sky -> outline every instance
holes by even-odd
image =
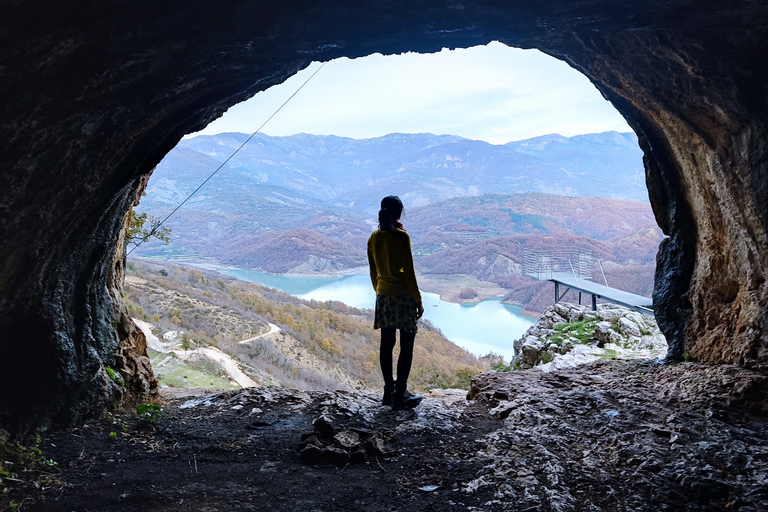
[[[441,51],[435,54],[408,53],[390,56],[376,54],[356,59],[341,58],[328,62],[260,131],[269,135],[280,136],[304,133],[341,136],[360,139],[382,136],[392,132],[447,134],[498,144],[554,133],[568,137],[579,134],[612,131],[627,132],[631,130],[619,113],[602,96],[586,77],[563,62],[538,51],[511,48],[497,42],[473,48]],[[227,113],[200,132],[188,136],[233,132],[254,133],[322,64],[314,61],[310,66],[287,80],[231,108]]]

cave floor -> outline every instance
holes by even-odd
[[[689,363],[667,366],[645,361],[605,361],[547,374],[538,370],[483,374],[476,379],[468,402],[463,391],[434,391],[413,411],[395,412],[378,404],[379,396],[365,392],[308,392],[279,388],[254,388],[232,391],[163,390],[155,402],[162,408],[155,421],[136,415],[135,405],[109,413],[80,427],[47,433],[39,444],[45,456],[54,459],[61,471],[47,475],[29,475],[9,488],[2,498],[6,505],[20,504],[19,510],[84,511],[202,511],[217,510],[324,511],[419,511],[768,510],[768,393],[765,375],[731,366],[708,366]],[[329,447],[333,438],[340,448],[310,450],[301,457],[302,438],[319,431],[309,442]]]

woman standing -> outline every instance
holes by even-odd
[[[374,329],[381,329],[380,362],[385,384],[382,405],[390,405],[394,411],[415,408],[421,401],[423,397],[407,392],[407,381],[410,371],[418,319],[423,315],[424,310],[415,275],[410,238],[399,221],[403,210],[403,204],[397,196],[389,196],[382,200],[379,215],[379,229],[369,237],[367,248],[372,284],[377,295],[376,299]],[[400,329],[400,353],[397,365],[397,380],[393,380],[393,350],[396,343],[396,332]]]

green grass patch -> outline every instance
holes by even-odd
[[[108,376],[112,381],[116,383],[122,387],[124,387],[124,381],[121,375],[112,368],[106,365],[105,370]]]
[[[563,345],[562,344],[565,340],[565,339],[562,335],[556,334],[557,335],[552,335],[547,338],[547,341],[559,347]]]
[[[512,370],[512,366],[504,363],[503,361],[500,361],[492,365],[491,369],[498,372],[508,372]]]
[[[577,339],[580,344],[588,344],[592,337],[598,320],[586,320],[560,324],[554,326],[554,330],[562,335],[554,335],[549,338],[550,341],[560,346],[565,337],[572,337]]]
[[[139,417],[146,421],[150,423],[157,423],[158,419],[161,412],[161,407],[155,404],[142,404],[137,407],[136,413]]]
[[[454,378],[451,387],[458,389],[469,389],[471,385],[472,378],[480,373],[480,370],[477,368],[467,366],[467,367],[457,369],[454,373]]]
[[[607,360],[612,360],[617,359],[618,355],[616,351],[617,350],[609,349],[605,349],[603,354],[595,354],[599,357],[603,358]]]
[[[161,353],[147,350],[160,385],[178,388],[230,389],[239,388],[222,376],[219,366],[214,362],[204,359],[191,363],[187,363],[181,360],[173,354]],[[165,363],[159,367],[161,362]]]
[[[39,447],[40,441],[40,436],[35,436],[26,443],[22,444],[7,441],[5,442],[0,442],[0,492],[5,484],[4,479],[15,480],[24,472],[35,470],[51,473],[59,470],[57,463],[51,459],[46,458]]]

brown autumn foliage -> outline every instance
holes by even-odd
[[[607,240],[623,235],[629,230],[657,224],[649,203],[593,197],[566,197],[552,194],[532,193],[514,194],[492,194],[470,197],[458,197],[421,207],[406,210],[407,228],[417,239],[435,227],[446,233],[466,231],[471,227],[476,232],[485,232],[487,238],[521,234],[560,234],[565,233],[602,240]]]
[[[223,251],[226,256],[221,259],[224,263],[250,269],[262,270],[273,273],[285,273],[313,259],[320,267],[316,270],[333,271],[364,265],[367,261],[363,246],[356,246],[304,228],[298,228],[277,232],[268,232],[255,236],[238,239]]]
[[[160,332],[182,329],[190,333],[193,347],[199,343],[215,345],[239,359],[247,372],[266,372],[286,385],[302,389],[320,389],[349,387],[378,389],[384,384],[378,364],[379,333],[372,328],[373,314],[371,310],[354,309],[339,302],[306,301],[256,283],[249,283],[216,273],[145,260],[132,259],[127,266],[127,275],[147,281],[141,285],[134,281],[126,284],[125,297],[132,314],[157,326]],[[449,341],[428,322],[421,320],[416,342],[410,387],[421,391],[435,387],[467,387],[472,376],[487,368],[488,364]],[[272,341],[262,338],[255,343],[244,345],[238,342],[267,331],[267,322],[277,324],[307,358],[322,361],[321,365],[309,366],[285,353]],[[346,385],[334,376],[343,375]]]
[[[592,271],[592,280],[599,283],[604,282],[600,267],[604,270],[609,286],[641,295],[650,296],[653,289],[653,276],[655,265],[655,255],[660,237],[656,227],[647,227],[636,230],[616,243],[565,234],[551,235],[527,235],[507,236],[477,241],[462,247],[446,249],[417,259],[419,271],[429,274],[469,274],[481,280],[495,283],[509,291],[505,297],[505,301],[519,305],[531,311],[543,312],[553,301],[552,285],[545,281],[540,281],[524,275],[526,254],[540,252],[544,254],[560,250],[572,250],[590,254],[593,260]],[[565,298],[572,301],[578,300],[578,295]]]
[[[647,296],[651,294],[656,251],[663,236],[655,221],[649,204],[630,201],[601,198],[566,197],[539,193],[514,195],[491,194],[475,197],[459,197],[418,208],[406,208],[403,223],[411,236],[417,269],[420,273],[448,275],[465,274],[500,285],[508,290],[507,300],[533,311],[542,311],[552,302],[551,286],[522,275],[526,255],[539,251],[577,250],[592,254],[594,281],[602,283],[599,261],[612,287]],[[217,250],[217,259],[228,265],[271,272],[327,273],[366,265],[365,244],[370,229],[363,221],[323,212],[308,213],[303,216],[281,220],[286,225],[303,226],[295,229],[262,231],[256,230],[254,235],[244,238],[222,234],[226,247]],[[193,230],[201,241],[207,237],[205,230]]]

